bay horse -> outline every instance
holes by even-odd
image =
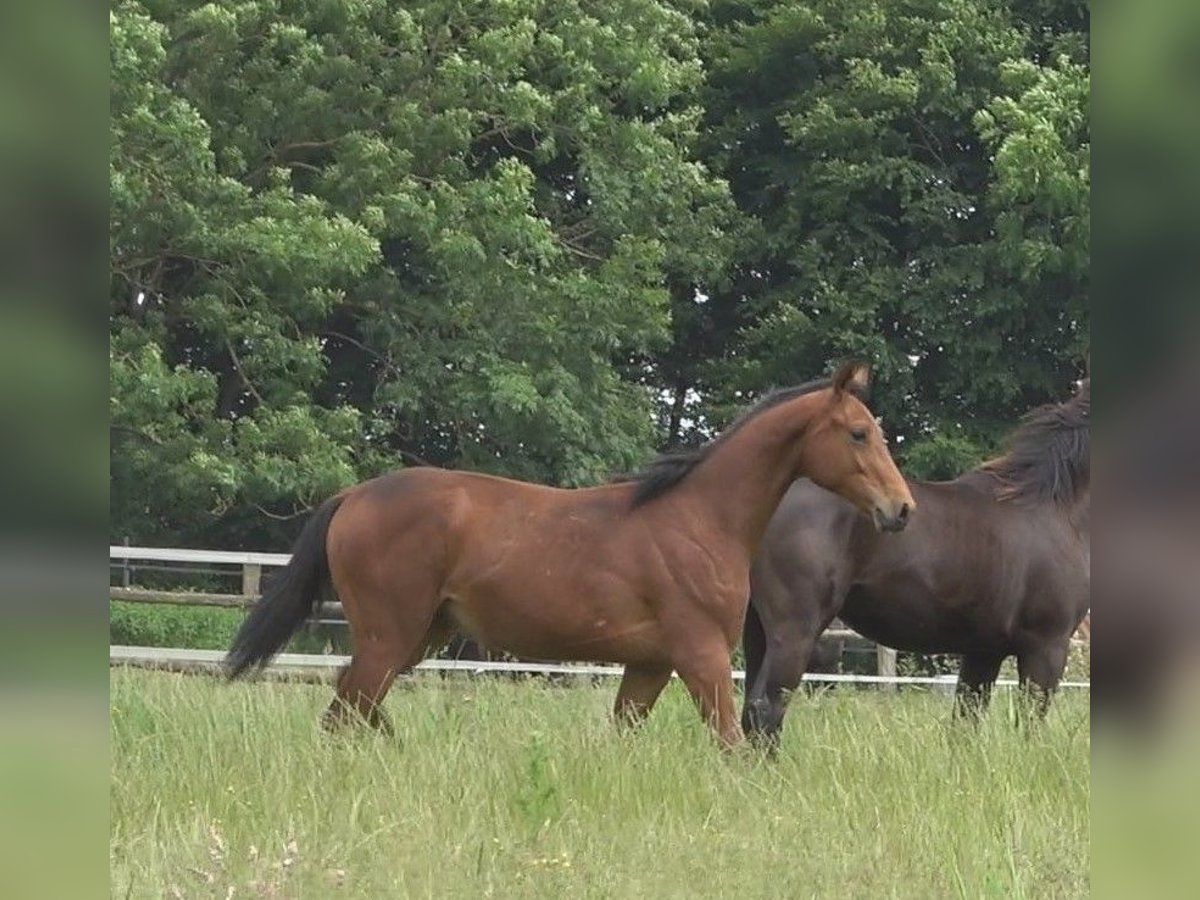
[[[1033,410],[1009,438],[1006,453],[949,482],[909,482],[922,514],[903,534],[881,537],[862,527],[853,507],[811,481],[798,481],[788,492],[771,520],[751,575],[751,598],[744,624],[746,691],[742,720],[744,731],[769,748],[777,746],[789,696],[809,665],[814,642],[836,616],[867,638],[900,650],[962,655],[955,709],[959,715],[978,715],[986,706],[1003,660],[1015,654],[1022,686],[1033,693],[1041,714],[1062,676],[1072,636],[1090,606],[1090,382],[1086,379],[1071,400]]]
[[[626,665],[613,710],[620,722],[635,723],[646,715],[676,670],[708,723],[726,747],[743,739],[733,704],[730,655],[740,635],[749,589],[749,569],[771,515],[790,484],[802,475],[838,493],[883,531],[903,528],[915,504],[871,413],[859,398],[867,380],[867,367],[849,363],[831,378],[771,393],[717,439],[691,452],[660,458],[639,474],[590,488],[560,489],[481,474],[429,468],[407,468],[349,488],[319,506],[302,531],[288,566],[271,582],[236,634],[225,662],[231,678],[266,663],[302,624],[330,586],[341,601],[351,634],[352,660],[342,671],[323,724],[332,728],[354,715],[387,730],[379,705],[393,680],[457,632],[489,648],[533,659],[613,662]]]

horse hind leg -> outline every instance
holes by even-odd
[[[410,629],[403,628],[403,618],[398,617],[395,627],[384,633],[370,633],[362,639],[352,631],[353,652],[350,664],[343,669],[337,678],[334,697],[322,718],[322,726],[331,732],[351,720],[361,721],[388,734],[392,733],[391,723],[382,709],[383,699],[397,675],[407,672],[419,663],[431,649],[437,649],[444,645],[453,630],[453,623],[439,610],[421,625],[413,621]]]
[[[355,647],[350,664],[342,669],[336,681],[335,695],[322,717],[322,726],[332,732],[351,720],[358,720],[389,734],[392,730],[390,722],[381,708],[382,701],[399,671],[394,656],[386,645],[374,644],[368,648]]]

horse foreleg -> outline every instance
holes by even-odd
[[[747,699],[744,718],[749,736],[759,745],[772,752],[778,749],[783,722],[791,695],[800,684],[812,654],[816,638],[807,628],[797,627],[780,627],[767,639],[767,649],[753,687]]]
[[[625,668],[614,706],[614,717],[619,727],[627,728],[634,727],[642,722],[648,714],[670,678],[672,670],[669,665],[642,665],[628,664]]]
[[[744,740],[742,731],[736,719],[732,689],[732,674],[728,648],[723,643],[708,650],[696,653],[680,663],[676,668],[697,705],[704,720],[714,731],[723,748],[731,749],[740,745]]]
[[[1018,715],[1024,715],[1023,707],[1032,710],[1040,720],[1044,718],[1048,710],[1050,700],[1060,681],[1066,665],[1069,648],[1069,638],[1064,641],[1039,645],[1018,654],[1018,672],[1023,703],[1018,704]]]
[[[959,679],[955,695],[955,714],[957,718],[977,721],[989,705],[992,689],[999,673],[1004,657],[1000,655],[964,655],[960,664]]]
[[[761,677],[766,655],[766,638],[763,623],[752,599],[747,608],[743,629],[742,644],[745,661],[745,674],[743,704],[741,723],[743,730],[749,737],[758,729],[757,711],[763,702],[762,694],[765,686]]]

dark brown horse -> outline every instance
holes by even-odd
[[[1090,388],[1086,380],[1077,395],[1066,403],[1034,410],[1010,438],[1006,454],[950,482],[909,482],[922,513],[903,534],[882,537],[863,527],[851,506],[809,480],[796,483],[786,495],[771,522],[751,575],[751,602],[744,625],[747,689],[742,721],[747,733],[775,746],[789,698],[808,666],[814,642],[835,616],[874,641],[902,650],[962,655],[956,707],[959,712],[979,712],[986,704],[1004,658],[1016,654],[1021,683],[1039,692],[1042,711],[1064,668],[1071,636],[1089,607]]]
[[[354,711],[373,724],[386,725],[378,707],[393,679],[458,632],[483,645],[536,659],[619,662],[626,666],[615,704],[619,718],[636,722],[647,713],[676,670],[707,720],[727,746],[741,740],[732,697],[730,654],[740,635],[749,589],[749,569],[769,519],[791,482],[804,475],[840,494],[883,529],[901,529],[915,504],[872,416],[855,394],[865,386],[866,367],[846,365],[832,379],[772,393],[717,440],[689,454],[662,458],[638,476],[593,488],[564,490],[484,475],[413,467],[350,488],[319,507],[298,539],[291,562],[252,609],[234,640],[226,662],[232,676],[265,662],[282,647],[331,584],[344,608],[353,644],[352,662],[342,671],[325,722],[332,727]]]

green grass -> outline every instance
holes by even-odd
[[[577,686],[422,676],[394,690],[386,705],[396,727],[392,738],[361,730],[330,737],[315,724],[330,689],[291,683],[224,684],[210,678],[116,669],[112,672],[111,891],[117,897],[765,897],[1081,897],[1089,888],[1089,720],[1086,694],[1063,694],[1045,724],[1025,735],[1011,727],[1002,691],[988,719],[977,729],[950,721],[947,697],[915,692],[888,694],[841,689],[796,698],[788,719],[784,750],[774,763],[750,753],[723,755],[715,748],[678,683],[672,686],[639,733],[618,735],[607,720],[615,685]]]
[[[183,647],[205,649],[227,649],[245,614],[243,610],[212,607],[138,603],[115,600],[110,602],[109,625],[110,643],[142,646]]]
[[[112,600],[109,609],[109,636],[111,644],[162,647],[180,647],[198,649],[227,649],[245,616],[245,610],[214,607],[147,603]],[[287,652],[321,653],[329,637],[324,629],[310,630],[306,628],[296,633],[285,648]]]

